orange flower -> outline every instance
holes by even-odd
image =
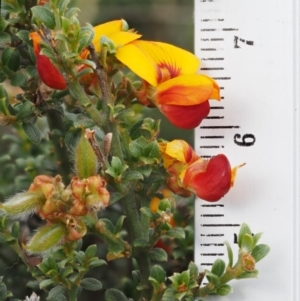
[[[31,38],[33,41],[34,51],[36,58],[36,65],[38,73],[41,79],[45,84],[51,88],[59,90],[63,90],[67,88],[66,80],[63,76],[58,70],[52,63],[50,59],[46,56],[40,54],[41,49],[40,46],[41,38],[40,36],[37,32],[33,32],[29,34]]]
[[[212,202],[217,201],[226,194],[233,185],[237,169],[243,165],[241,165],[232,169],[226,156],[222,154],[216,156],[209,160],[205,160],[195,154],[191,147],[184,141],[180,140],[175,140],[173,141],[160,143],[160,150],[162,154],[164,162],[164,165],[169,174],[167,182],[169,188],[175,193],[184,196],[189,196],[191,192],[196,194],[201,199]]]
[[[210,109],[208,101],[210,99],[220,100],[219,88],[216,82],[208,76],[196,74],[200,63],[197,57],[191,53],[171,45],[165,43],[137,40],[120,48],[116,54],[117,58],[139,76],[143,79],[143,85],[136,94],[139,101],[144,105],[156,105],[171,123],[178,127],[186,129],[194,128],[200,124],[203,119],[209,114]]]

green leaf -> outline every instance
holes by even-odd
[[[29,37],[29,31],[25,30],[21,30],[17,32],[16,35],[17,36],[28,45],[31,46],[32,46],[32,42]]]
[[[123,195],[123,194],[118,192],[114,192],[110,194],[110,199],[109,206],[110,206],[115,203],[121,199],[122,199]]]
[[[11,42],[11,38],[9,34],[5,32],[0,32],[0,44],[4,44],[2,45],[9,44]]]
[[[13,237],[17,239],[19,236],[20,231],[20,227],[19,222],[15,222],[12,226],[12,228],[11,233]]]
[[[16,86],[25,87],[27,83],[28,78],[26,74],[26,73],[20,71],[20,72],[15,73],[11,78],[11,82],[10,82],[12,86]]]
[[[94,37],[94,32],[92,27],[90,26],[84,26],[86,27],[81,27],[79,37],[79,42],[78,53],[79,53],[86,47],[91,43]]]
[[[11,60],[12,57],[15,50],[13,47],[7,47],[3,50],[2,54],[1,61],[4,66],[8,65]]]
[[[104,265],[108,264],[106,262],[106,261],[101,259],[95,258],[96,259],[92,259],[89,264],[89,269],[90,269]]]
[[[230,245],[226,240],[224,243],[225,244],[227,248],[228,260],[229,260],[228,265],[230,267],[232,267],[233,263],[233,253],[232,249]]]
[[[47,280],[42,280],[39,285],[40,289],[43,289],[50,285],[51,285],[55,282],[54,281],[53,279],[45,279]]]
[[[48,294],[48,298],[47,296],[46,300],[51,301],[63,301],[67,300],[65,296],[64,295],[67,291],[65,287],[61,285],[57,286],[53,287]]]
[[[225,284],[225,285],[222,286],[217,289],[216,293],[221,296],[225,296],[231,293],[232,291],[232,289],[230,285]]]
[[[243,235],[241,243],[241,249],[245,252],[249,252],[253,249],[254,243],[253,239],[252,234],[247,234],[247,233]]]
[[[254,235],[253,238],[253,247],[256,246],[256,245],[260,239],[263,233],[258,233]]]
[[[165,250],[164,250],[160,248],[154,248],[150,250],[149,256],[152,261],[157,262],[161,262],[166,261],[168,260],[168,256]]]
[[[33,124],[29,123],[22,123],[22,125],[23,129],[27,136],[31,141],[31,142],[35,144],[39,144],[41,140],[41,133],[39,129]]]
[[[225,263],[222,259],[217,259],[213,264],[212,269],[211,267],[211,272],[217,276],[219,277],[224,273],[226,264]]]
[[[97,247],[94,243],[93,245],[91,245],[86,249],[85,253],[85,257],[89,259],[90,259],[96,256],[97,251]]]
[[[151,210],[147,207],[141,207],[140,210],[141,213],[146,216],[149,220],[153,218],[154,215]]]
[[[82,287],[87,290],[94,291],[96,291],[102,289],[102,285],[101,282],[96,279],[92,278],[85,278],[81,280],[80,285]]]
[[[213,273],[212,274],[209,270],[205,270],[205,274],[207,279],[208,279],[208,281],[216,285],[219,285],[220,281],[219,277]]]
[[[128,300],[124,294],[120,291],[116,289],[108,289],[105,293],[105,301],[128,301]]]
[[[238,245],[241,249],[242,240],[244,235],[247,234],[252,235],[251,231],[248,225],[244,223],[243,223],[240,229],[238,236]]]
[[[35,6],[31,8],[31,9],[33,17],[39,20],[47,26],[48,28],[53,29],[55,28],[55,18],[51,10],[46,7],[42,6]]]
[[[115,231],[114,233],[115,235],[119,233],[120,232],[124,221],[126,217],[127,216],[123,215],[121,216],[120,216],[115,225]]]
[[[143,180],[144,178],[142,174],[138,171],[130,171],[128,172],[127,172],[122,175],[122,179],[125,180],[130,181],[134,181]]]
[[[19,70],[20,66],[20,63],[21,59],[19,51],[16,49],[14,49],[11,53],[10,57],[6,64],[9,69],[15,72]],[[6,47],[3,52],[7,49]],[[12,85],[14,85],[13,82]]]
[[[159,283],[161,283],[165,282],[166,278],[166,273],[164,269],[161,266],[155,265],[151,268],[150,273],[150,277],[154,279]]]
[[[18,111],[16,117],[18,121],[22,121],[23,120],[31,114],[34,108],[33,109],[33,105],[30,101],[26,101],[22,103],[17,105],[16,108]]]
[[[171,229],[165,233],[165,235],[179,239],[185,239],[185,233],[183,229],[181,228],[173,228]]]
[[[197,266],[194,262],[190,262],[188,267],[188,271],[189,269],[191,279],[196,280],[199,274],[199,271]]]
[[[244,279],[253,278],[257,278],[258,274],[258,270],[253,270],[255,271],[248,272],[244,272],[240,274],[237,278],[238,279]]]
[[[253,249],[251,253],[252,256],[255,260],[255,262],[259,262],[262,259],[269,253],[270,249],[269,245],[261,244],[260,245],[256,245]]]

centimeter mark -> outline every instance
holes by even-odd
[[[240,126],[233,126],[229,125],[231,126],[202,126],[199,128],[204,129],[227,129],[240,128]]]
[[[222,139],[225,137],[223,136],[200,136],[200,138],[205,139]]]
[[[201,224],[202,227],[238,227],[241,225],[239,224]]]
[[[236,28],[204,28],[199,31],[204,32],[220,31],[238,31],[238,29]]]

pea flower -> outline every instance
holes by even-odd
[[[192,192],[202,199],[211,202],[217,201],[225,195],[233,185],[237,169],[243,165],[240,165],[232,169],[226,156],[222,154],[217,155],[209,160],[205,160],[195,154],[191,146],[182,140],[174,140],[171,142],[163,142],[159,144],[160,150],[162,154],[165,167],[169,174],[167,182],[170,189],[175,193],[184,196],[189,196]]]
[[[66,81],[62,74],[59,71],[53,64],[50,59],[46,56],[40,54],[41,49],[40,47],[41,37],[38,32],[33,32],[29,34],[33,42],[35,57],[36,55],[36,64],[37,70],[41,80],[48,86],[53,89],[62,90],[66,89],[67,87]]]
[[[136,97],[143,105],[152,106],[156,106],[166,117],[172,124],[180,128],[187,129],[192,129],[199,125],[204,118],[209,114],[210,108],[208,100],[213,99],[220,100],[219,88],[216,82],[211,78],[204,75],[196,74],[200,64],[198,58],[189,52],[169,44],[158,42],[136,40],[124,46],[117,51],[116,58],[144,80],[142,86],[137,92]]]

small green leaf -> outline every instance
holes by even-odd
[[[225,263],[222,259],[217,259],[213,264],[212,269],[211,267],[211,272],[217,276],[219,277],[224,273],[226,264]]]
[[[259,262],[262,259],[269,253],[270,249],[269,245],[261,244],[260,245],[256,245],[253,249],[251,253],[252,256],[255,260],[255,262]]]
[[[20,231],[20,227],[19,222],[15,222],[12,226],[12,228],[11,233],[13,237],[17,239],[19,236]]]
[[[25,30],[20,30],[16,33],[16,37],[17,36],[28,45],[31,46],[32,46],[32,42],[29,37],[29,31]]]
[[[115,203],[121,199],[122,199],[123,195],[122,193],[116,192],[112,192],[110,195],[110,199],[109,206],[110,206]]]
[[[155,265],[151,268],[150,273],[150,277],[151,277],[157,281],[158,283],[162,283],[165,282],[166,278],[166,273],[164,269],[161,266]]]
[[[253,239],[252,234],[247,234],[246,232],[242,238],[241,245],[241,249],[245,252],[249,252],[253,249],[254,243]]]
[[[100,259],[96,258],[97,259],[92,259],[89,264],[89,269],[90,269],[104,265],[106,265],[107,264],[105,260]]]
[[[26,101],[22,103],[21,103],[16,106],[16,108],[18,111],[16,117],[18,121],[22,121],[23,120],[31,114],[34,108],[33,109],[33,105],[30,101]]]
[[[55,282],[54,281],[53,279],[45,279],[47,280],[42,280],[39,285],[40,289],[43,289],[50,285],[51,285]]]
[[[243,223],[240,229],[238,236],[238,245],[241,249],[242,240],[244,235],[247,234],[252,235],[251,231],[248,225],[244,223]]]
[[[27,77],[26,73],[24,73],[20,71],[20,72],[15,73],[11,78],[11,82],[10,82],[12,86],[18,86],[22,87],[26,86],[28,78]]]
[[[89,259],[94,258],[92,257],[96,256],[97,251],[97,247],[94,243],[94,245],[90,245],[86,250],[85,253],[85,257]]]
[[[144,179],[143,174],[138,171],[137,171],[133,170],[135,171],[130,171],[123,174],[122,177],[123,180],[131,181],[135,181],[142,180]]]
[[[222,286],[217,289],[216,293],[221,296],[225,296],[231,293],[232,291],[232,289],[230,285],[225,284],[225,285]]]
[[[185,233],[183,229],[181,228],[173,228],[171,229],[165,233],[165,235],[179,239],[185,239]]]
[[[53,29],[55,28],[55,18],[51,10],[46,7],[42,6],[35,6],[31,8],[31,9],[33,17],[41,21],[41,23],[44,23],[48,28]]]
[[[105,301],[128,301],[128,300],[124,294],[120,291],[116,289],[108,289],[105,293]]]
[[[233,263],[233,253],[232,249],[230,245],[226,240],[224,243],[225,244],[227,248],[228,260],[229,260],[228,265],[230,267],[232,267]]]
[[[197,266],[194,262],[190,262],[188,268],[189,272],[190,270],[190,275],[191,279],[196,280],[199,274],[199,271]]]
[[[153,218],[154,215],[151,210],[147,207],[141,207],[140,210],[141,213],[146,216],[149,220]]]
[[[23,129],[27,136],[31,141],[31,142],[35,144],[39,144],[41,140],[41,133],[39,129],[33,124],[29,123],[22,123],[22,125]]]
[[[255,271],[248,272],[244,272],[240,274],[237,278],[238,279],[244,279],[253,278],[257,278],[258,274],[258,270],[253,270]]]
[[[0,44],[4,44],[2,45],[9,44],[11,42],[11,38],[9,34],[5,32],[0,32]]]
[[[67,300],[65,296],[64,295],[67,291],[65,287],[61,285],[57,286],[56,286],[50,290],[49,294],[48,292],[48,298],[47,296],[46,300],[51,301],[63,301]]]
[[[150,250],[149,256],[152,261],[157,262],[161,262],[166,261],[168,260],[168,256],[165,250],[164,250],[160,248],[154,248]]]
[[[80,285],[82,287],[87,290],[94,291],[96,291],[102,289],[102,285],[101,282],[96,279],[92,278],[85,278],[81,280]]]
[[[120,216],[115,225],[115,231],[114,233],[115,235],[119,233],[120,232],[124,221],[126,217],[127,216],[123,215],[121,216]]]
[[[254,235],[253,238],[253,247],[256,246],[256,245],[260,239],[263,233],[258,233]]]
[[[220,281],[219,277],[216,275],[212,273],[208,270],[205,270],[205,274],[207,279],[208,279],[208,281],[216,285],[219,285]]]

